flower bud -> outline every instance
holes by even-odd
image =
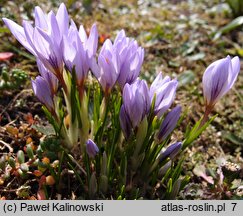
[[[106,175],[101,175],[100,179],[100,183],[99,187],[102,193],[106,193],[108,188],[108,179]]]
[[[159,158],[160,162],[161,162],[168,157],[169,157],[172,161],[179,152],[182,147],[182,143],[181,142],[177,142],[173,144],[168,147],[164,152],[160,154]]]
[[[214,106],[216,102],[230,90],[235,82],[237,77],[240,70],[240,62],[239,57],[235,56],[232,60],[229,55],[227,57],[216,61],[209,65],[204,73],[203,78],[203,92],[206,103],[206,105],[210,110]]]
[[[181,112],[181,107],[179,106],[177,106],[169,112],[163,121],[160,127],[157,137],[159,141],[163,142],[174,129],[175,128],[180,116]]]
[[[97,145],[90,139],[88,139],[88,141],[86,143],[86,151],[90,158],[94,158],[99,151],[99,149]]]
[[[95,173],[92,173],[89,184],[89,194],[90,198],[93,198],[97,191],[97,182],[96,178]]]

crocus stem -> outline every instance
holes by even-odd
[[[83,90],[82,92],[82,100],[80,100],[80,114],[81,112],[80,118],[82,126],[81,131],[80,138],[81,148],[82,153],[84,149],[84,145],[87,140],[89,136],[90,127],[90,123],[88,109],[88,100],[87,95]]]
[[[211,112],[212,111],[214,106],[206,106],[204,115],[202,120],[198,129],[199,129],[208,121],[209,117],[208,117]]]
[[[80,102],[82,102],[84,93],[84,81],[83,81],[79,84],[78,85],[78,90],[79,94]]]
[[[57,77],[60,82],[62,87],[63,87],[65,93],[68,94],[68,90],[67,86],[63,77],[63,74],[56,74]]]

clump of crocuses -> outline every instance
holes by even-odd
[[[189,180],[188,176],[182,176],[177,172],[182,169],[180,155],[205,129],[214,118],[208,120],[208,116],[217,101],[232,88],[240,69],[240,62],[238,57],[231,58],[228,56],[211,64],[206,70],[203,77],[203,90],[206,108],[204,117],[186,134],[183,140],[172,140],[171,137],[183,119],[181,115],[183,107],[174,104],[178,82],[175,78],[171,79],[160,72],[151,85],[139,78],[144,60],[144,50],[137,41],[126,36],[125,31],[120,30],[114,40],[108,39],[104,42],[98,54],[98,34],[97,23],[92,26],[88,36],[83,26],[77,27],[74,21],[69,18],[66,6],[62,3],[55,15],[52,11],[46,14],[37,6],[34,13],[35,17],[34,27],[29,21],[23,21],[23,27],[6,18],[3,20],[17,40],[30,52],[35,56],[40,74],[32,82],[33,91],[42,104],[45,112],[63,146],[61,155],[65,154],[75,164],[69,166],[73,168],[84,192],[88,188],[89,192],[81,195],[86,198],[99,198],[99,195],[121,199],[137,199],[144,196],[146,188],[165,191],[161,197],[156,197],[156,190],[153,194],[154,198],[164,199],[175,198],[181,186],[186,184]],[[79,155],[76,161],[70,154],[75,151],[74,157]]]

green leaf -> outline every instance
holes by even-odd
[[[173,186],[173,183],[172,178],[170,178],[167,184],[166,197],[169,197],[170,193],[171,194]]]
[[[235,18],[235,19],[225,26],[220,29],[216,32],[215,31],[213,40],[216,40],[220,38],[221,36],[222,35],[227,33],[241,26],[242,24],[243,26],[243,16],[242,16]]]
[[[228,140],[234,144],[243,146],[243,139],[239,137],[232,133],[222,133],[224,138]]]
[[[179,83],[179,87],[184,86],[189,84],[195,79],[195,75],[192,70],[186,70],[185,72],[181,74],[178,78]]]
[[[44,125],[32,125],[31,127],[37,131],[41,132],[43,134],[48,136],[53,135],[55,135],[55,131],[52,125],[42,126]]]
[[[24,153],[22,150],[19,150],[17,153],[17,159],[20,164],[21,164],[25,162],[25,158]]]
[[[205,125],[200,126],[202,119],[202,118],[197,122],[196,123],[189,133],[186,137],[184,141],[183,142],[183,146],[182,148],[183,150],[191,144],[194,140],[198,138],[198,137],[209,125],[217,116],[217,114],[214,116],[204,124]]]
[[[197,61],[203,59],[205,57],[205,53],[203,52],[199,53],[198,53],[194,55],[190,56],[188,56],[188,59],[191,61]]]
[[[34,157],[34,155],[31,145],[27,145],[26,151],[29,158],[29,159],[33,159]]]

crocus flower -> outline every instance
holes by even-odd
[[[59,8],[56,16],[52,11],[46,14],[38,7],[35,8],[35,28],[27,21],[23,21],[23,28],[11,20],[3,17],[3,20],[17,40],[29,51],[43,63],[47,69],[54,73],[57,77],[61,79],[62,69],[63,71],[62,52],[61,42],[62,40],[62,36],[67,33],[68,28],[69,24],[69,20],[66,8],[64,4],[61,4]]]
[[[104,43],[101,49],[100,53],[98,57],[98,65],[94,59],[93,58],[91,66],[93,74],[95,75],[102,87],[105,93],[108,94],[111,90],[112,88],[115,84],[117,80],[119,73],[120,64],[116,50],[112,43],[108,38]]]
[[[97,28],[95,24],[92,27],[91,32],[88,39],[86,34],[82,26],[80,28],[79,33],[76,26],[73,22],[69,29],[67,36],[64,36],[63,41],[63,45],[64,50],[63,53],[65,65],[66,65],[69,71],[72,71],[74,67],[75,69],[78,86],[82,86],[85,78],[86,78],[90,65],[89,63],[96,53],[98,40],[98,35]]]
[[[153,82],[150,87],[149,93],[151,102],[151,104],[155,95],[156,95],[155,101],[154,112],[158,117],[159,119],[169,108],[173,102],[175,97],[177,85],[178,85],[178,81],[176,80],[169,80],[171,79],[167,76],[164,78],[162,78],[162,73],[159,73],[155,80]]]
[[[147,83],[143,80],[137,80],[132,84],[126,84],[123,90],[123,104],[121,110],[120,117],[121,125],[125,128],[123,125],[127,125],[131,123],[132,127],[136,128],[143,119],[148,113],[150,108],[150,101]],[[127,115],[127,118],[123,118],[122,119],[123,115]],[[125,133],[126,135],[126,131],[125,129]]]
[[[125,110],[125,108],[123,104],[121,107],[119,119],[120,121],[121,128],[126,139],[128,139],[130,137],[132,130],[132,125],[130,120]]]
[[[240,62],[239,57],[235,56],[232,60],[229,55],[227,57],[216,61],[209,65],[206,70],[203,76],[203,92],[206,103],[206,107],[209,109],[212,109],[217,101],[229,91],[232,87],[235,82],[237,77],[240,70]]]
[[[42,77],[41,76],[37,76],[35,80],[32,80],[32,86],[34,93],[37,97],[47,108],[50,112],[53,112],[54,108],[54,104],[52,95],[51,90],[51,89],[48,82]]]
[[[53,97],[56,93],[58,89],[58,80],[55,75],[48,70],[42,63],[39,59],[37,59],[37,63],[38,69],[41,75],[47,82],[51,90],[51,91]]]
[[[161,125],[159,129],[158,135],[157,136],[158,140],[162,141],[166,139],[168,136],[174,129],[179,119],[181,112],[181,107],[179,106],[177,106],[171,110],[166,116]]]
[[[120,67],[119,76],[117,81],[121,88],[123,88],[126,83],[130,84],[134,82],[137,78],[139,75],[143,61],[144,57],[144,49],[138,46],[137,41],[129,39],[130,38],[126,37],[125,32],[124,30],[121,30],[118,34],[114,42],[114,46],[116,47],[118,57],[120,61]]]
[[[99,149],[97,145],[90,139],[88,139],[86,143],[86,151],[90,158],[94,158],[99,151]]]
[[[177,154],[178,154],[182,147],[182,143],[181,142],[177,142],[173,144],[168,147],[165,151],[160,154],[159,159],[161,161],[162,161],[167,158],[169,157],[172,161],[174,159]]]

